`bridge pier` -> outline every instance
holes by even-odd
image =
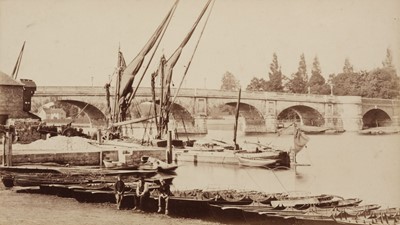
[[[184,133],[191,134],[207,134],[208,130],[207,129],[207,117],[205,116],[199,115],[201,116],[195,116],[192,121],[191,119],[190,121],[186,120],[183,122],[182,120],[174,121],[174,126],[179,134],[186,134]]]
[[[265,118],[265,122],[266,132],[269,133],[276,133],[277,131],[277,119],[275,115],[266,115]]]
[[[400,121],[398,116],[393,116],[392,119],[392,125],[395,126],[400,126]]]
[[[361,97],[357,96],[338,96],[337,98],[340,104],[338,104],[339,108],[338,109],[340,115],[338,116],[341,118],[343,125],[343,129],[347,131],[357,131],[361,129],[362,129],[362,106]]]
[[[195,117],[194,116],[195,126],[195,133],[200,134],[206,134],[208,133],[207,124],[207,117],[205,116],[200,115]]]

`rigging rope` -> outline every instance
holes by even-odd
[[[174,103],[181,87],[186,76],[192,61],[196,52],[198,46],[200,42],[202,36],[204,32],[205,28],[207,24],[213,8],[215,1],[216,0],[214,0],[212,4],[209,12],[203,27],[200,34],[199,38],[196,44],[195,48],[186,68],[182,78],[178,87],[172,100],[170,105],[168,106],[171,107]]]
[[[111,83],[115,75],[118,68],[115,68],[115,69],[111,76],[109,76],[109,80],[107,84],[110,84],[111,86]]]
[[[133,98],[134,98],[139,87],[149,67],[156,52],[162,40],[167,29],[172,18],[174,14],[176,9],[176,5],[178,4],[179,0],[177,0],[175,4],[175,7],[172,12],[161,35],[159,40],[148,62],[144,71],[143,72],[135,89],[129,98],[127,102],[127,107],[129,107]]]

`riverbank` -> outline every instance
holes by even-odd
[[[114,204],[92,204],[88,203],[82,204],[73,199],[45,195],[33,194],[17,193],[13,190],[5,190],[3,186],[0,186],[0,224],[15,225],[23,224],[28,225],[50,224],[57,225],[108,225],[112,224],[125,225],[133,225],[138,224],[142,225],[165,224],[182,225],[186,224],[197,225],[218,225],[219,223],[204,221],[195,219],[179,218],[175,218],[160,214],[152,213],[141,213],[130,210],[117,210]]]

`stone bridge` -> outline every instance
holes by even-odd
[[[372,99],[363,98],[356,96],[342,96],[295,94],[271,92],[242,92],[240,107],[240,115],[244,124],[244,131],[249,133],[276,132],[278,126],[288,122],[297,121],[304,125],[328,127],[339,130],[356,131],[364,127],[399,125],[400,105],[400,100]],[[212,110],[219,109],[224,106],[236,107],[238,92],[203,89],[181,89],[172,108],[172,116],[179,133],[185,128],[188,133],[207,133],[206,120]],[[32,112],[52,102],[59,102],[74,105],[83,110],[90,119],[93,125],[100,126],[106,126],[106,96],[104,87],[92,87],[40,86],[32,99]],[[138,89],[136,97],[131,105],[129,116],[133,118],[143,116],[147,116],[153,112],[149,104],[152,100],[150,88],[143,87]],[[172,95],[177,91],[172,89]],[[158,88],[155,93],[160,93]]]

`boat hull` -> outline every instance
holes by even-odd
[[[253,158],[238,157],[239,161],[239,163],[241,166],[258,167],[269,167],[277,163],[277,160],[271,159]]]
[[[290,168],[290,157],[288,153],[284,151],[270,152],[267,151],[263,152],[238,152],[230,150],[198,150],[200,151],[192,150],[183,150],[181,151],[175,151],[174,158],[175,162],[212,163],[226,164],[237,165],[260,166],[271,168],[278,167],[283,167]],[[252,160],[246,160],[246,158],[251,158],[262,158],[264,162]]]

